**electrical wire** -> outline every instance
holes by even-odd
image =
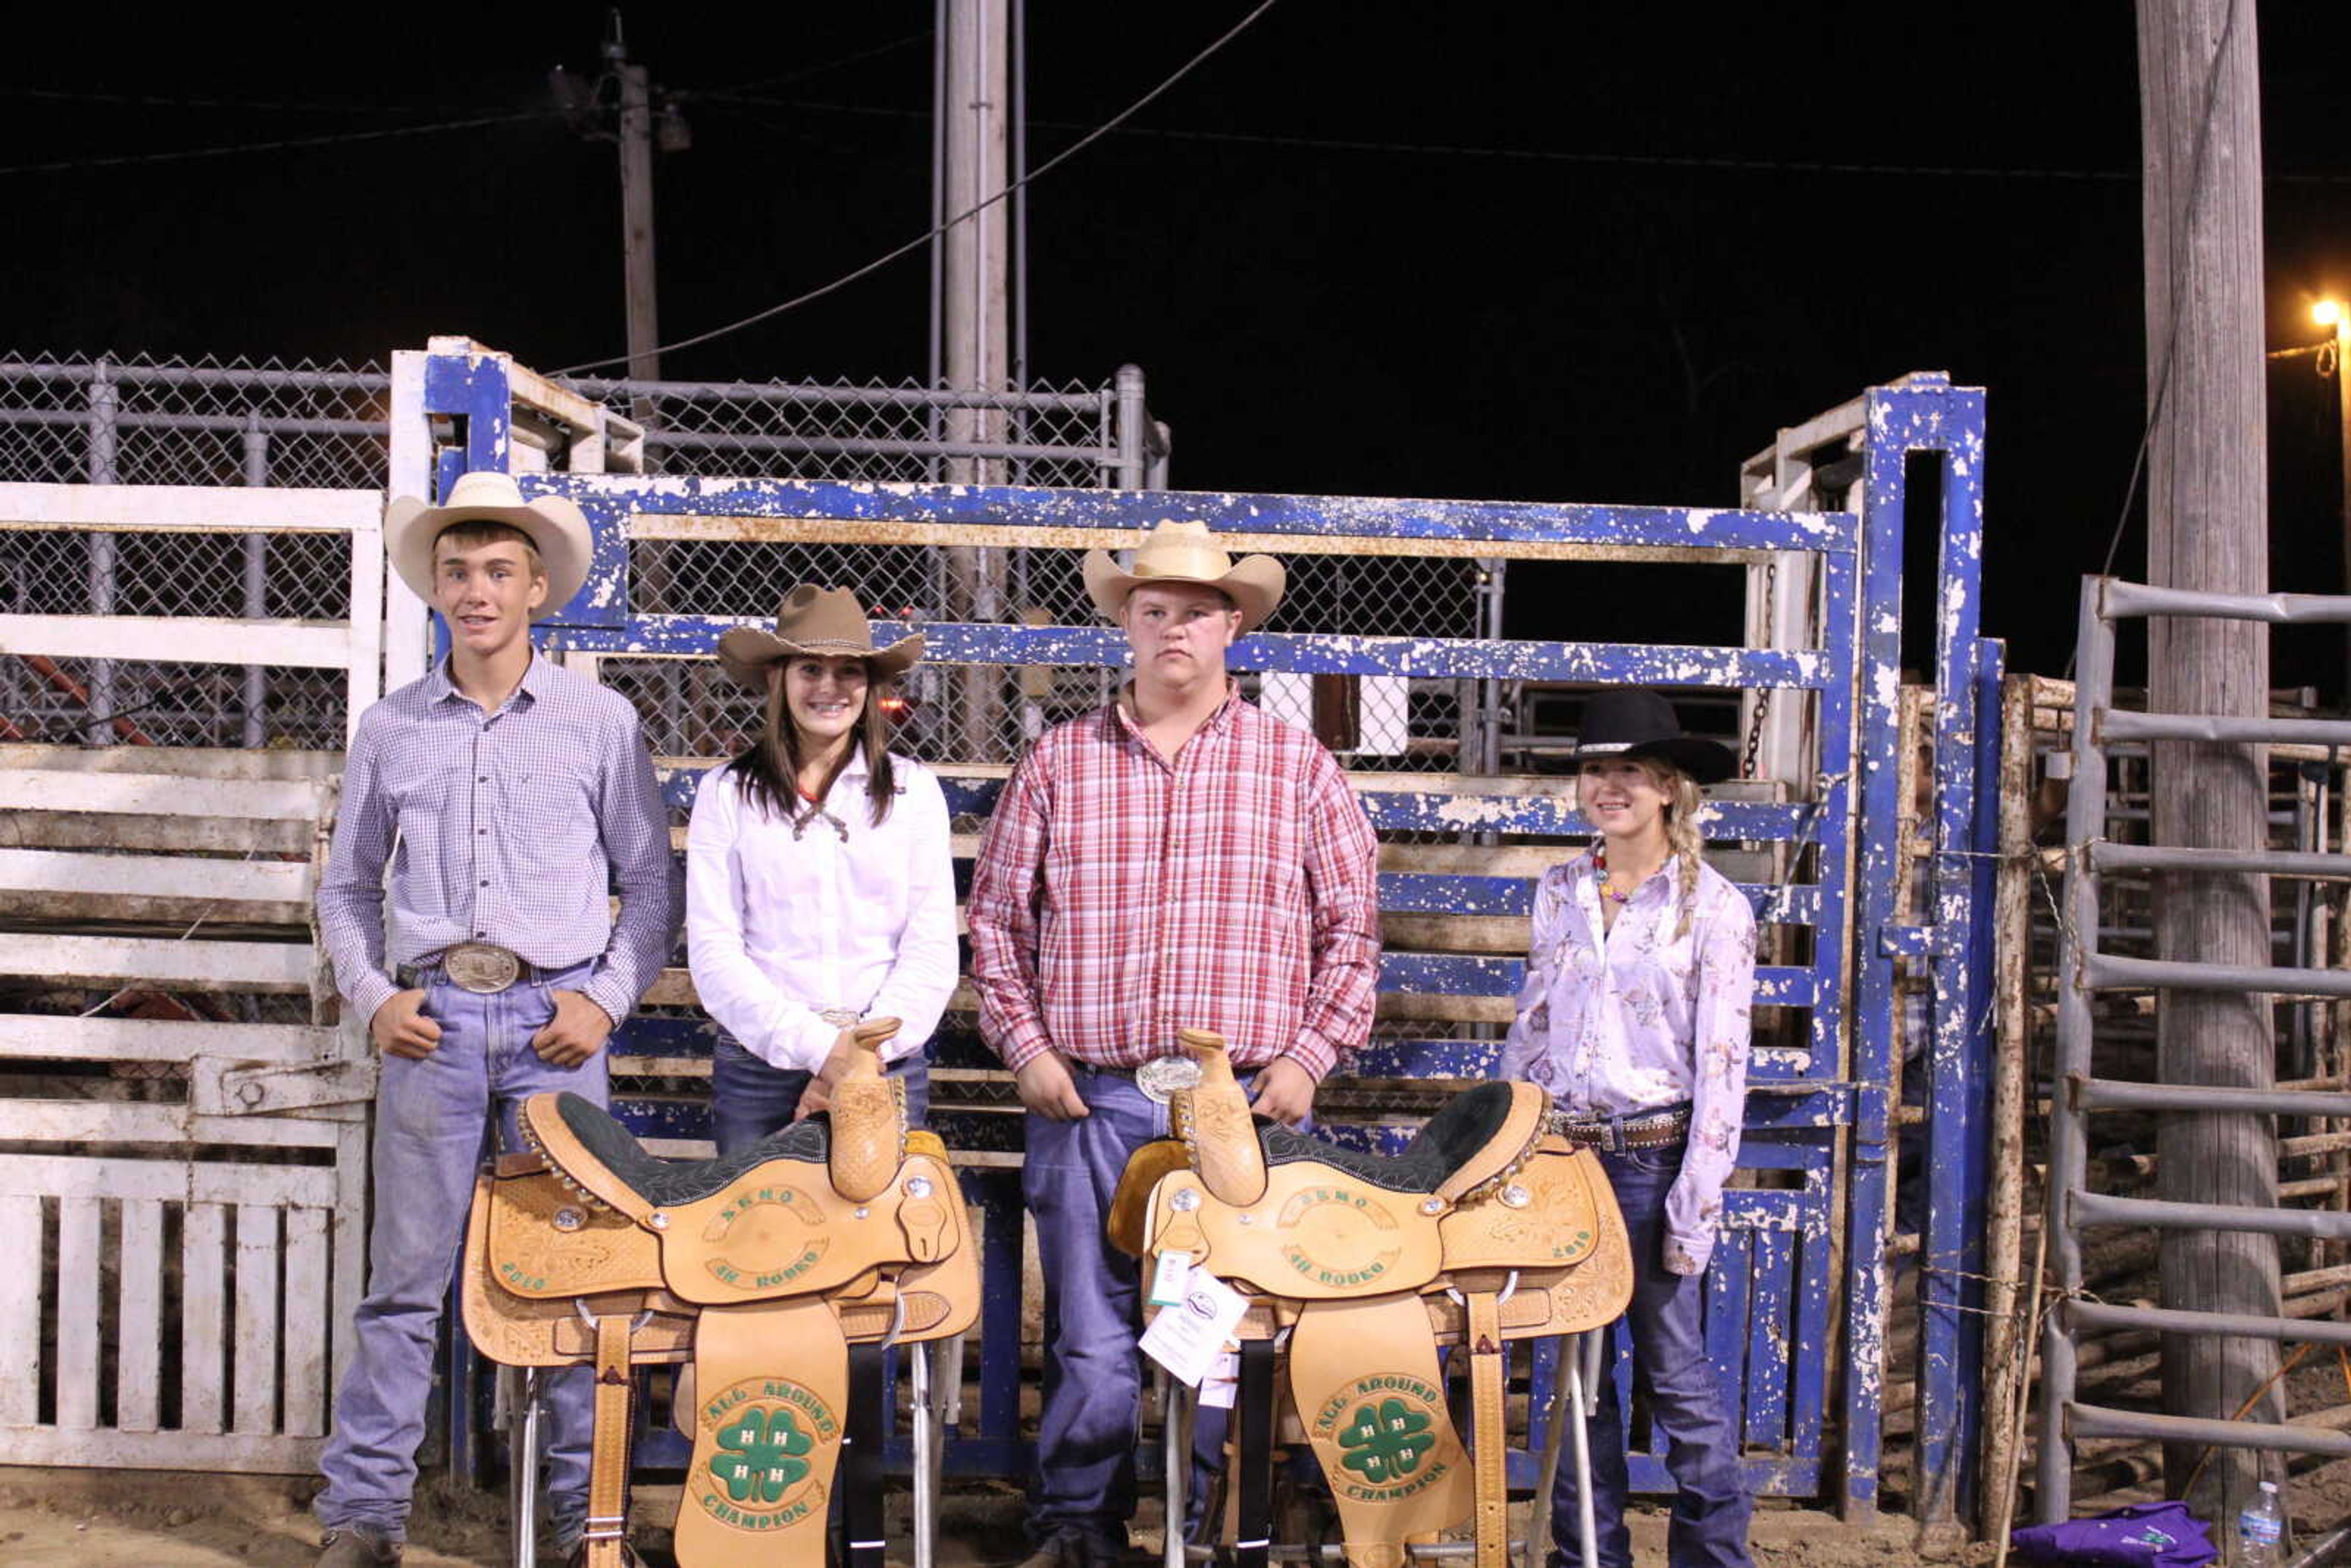
[[[666,96],[680,102],[706,99],[726,99],[751,89],[801,81],[894,51],[932,37],[932,30],[926,27],[871,47],[788,72],[717,88],[674,89]]]
[[[1108,134],[1165,94],[1259,19],[1279,0],[1261,0],[1244,16],[1140,98],[1056,155],[975,205],[925,230],[920,235],[829,282],[726,325],[646,350],[653,354],[665,354],[712,341],[831,295],[918,249],[948,230],[1002,202]],[[559,377],[624,362],[632,356],[624,352],[559,368],[545,373]]]
[[[124,154],[28,164],[0,165],[0,176],[181,162],[274,151],[300,149],[413,136],[562,118],[562,110],[550,109],[430,123],[177,151]]]

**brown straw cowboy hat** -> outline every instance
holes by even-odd
[[[586,517],[575,502],[561,497],[543,496],[526,502],[515,479],[505,472],[479,471],[462,475],[452,487],[446,503],[437,507],[413,497],[395,497],[387,507],[383,528],[386,555],[398,575],[417,596],[430,603],[434,593],[434,547],[440,534],[454,525],[471,521],[496,522],[516,528],[531,538],[549,583],[546,599],[532,613],[533,620],[548,617],[568,604],[586,581],[593,552],[592,536]]]
[[[780,603],[774,633],[757,627],[734,627],[722,635],[716,649],[718,661],[731,676],[748,685],[764,685],[767,665],[796,655],[850,655],[866,660],[876,681],[895,677],[921,658],[925,642],[921,633],[907,634],[877,652],[872,643],[868,617],[852,592],[842,588],[821,589],[810,583],[793,587]]]
[[[1236,563],[1202,522],[1173,519],[1154,528],[1132,553],[1131,567],[1122,571],[1110,551],[1098,549],[1086,553],[1081,571],[1092,602],[1104,617],[1115,622],[1129,593],[1138,586],[1159,583],[1194,583],[1214,588],[1227,594],[1239,610],[1243,634],[1263,623],[1279,603],[1285,585],[1285,568],[1270,556],[1252,555]]]

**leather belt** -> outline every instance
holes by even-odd
[[[1564,1113],[1555,1113],[1552,1129],[1572,1144],[1606,1153],[1666,1146],[1685,1139],[1690,1120],[1690,1109],[1687,1104],[1632,1116],[1572,1117]]]
[[[569,965],[549,968],[533,965],[505,946],[487,943],[467,942],[454,944],[441,952],[399,967],[394,977],[403,988],[416,988],[436,971],[458,988],[475,994],[496,994],[518,983],[534,982],[579,966]]]

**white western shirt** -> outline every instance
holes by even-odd
[[[891,1061],[918,1051],[935,1030],[956,984],[958,964],[948,812],[938,780],[916,762],[893,755],[896,798],[884,822],[869,820],[865,760],[855,754],[830,791],[822,813],[811,813],[796,838],[792,822],[745,799],[731,764],[707,772],[697,789],[688,833],[686,894],[689,965],[705,1010],[747,1049],[778,1069],[819,1070],[841,1030],[820,1014],[831,1009],[902,1019],[902,1030],[883,1050]]]

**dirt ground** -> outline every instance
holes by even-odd
[[[315,1481],[209,1475],[0,1468],[0,1563],[6,1568],[90,1568],[111,1563],[152,1568],[308,1568],[318,1551],[319,1526],[306,1510]],[[1754,1539],[1757,1562],[1766,1568],[1864,1568],[1920,1561],[1909,1526],[1897,1520],[1865,1533],[1818,1512],[1767,1507],[1758,1513]],[[418,1500],[406,1568],[506,1568],[505,1500],[496,1495],[429,1492]],[[978,1568],[1017,1561],[1021,1553],[1019,1494],[1008,1488],[958,1487],[950,1491],[942,1529],[942,1568]],[[635,1532],[652,1563],[667,1565],[661,1522],[674,1507],[674,1491],[650,1488],[637,1499]],[[1635,1521],[1635,1554],[1644,1562],[1664,1562],[1664,1517],[1653,1511]],[[1146,1544],[1156,1544],[1156,1519],[1148,1515],[1137,1522]],[[902,1514],[893,1520],[893,1541],[908,1539]],[[893,1551],[893,1563],[909,1561],[904,1551]]]

